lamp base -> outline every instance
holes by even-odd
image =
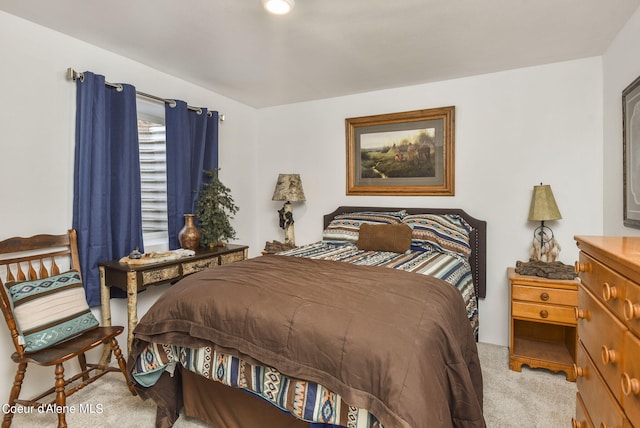
[[[279,216],[279,223],[281,228],[285,230],[285,244],[295,247],[294,222],[291,203],[288,201],[284,203],[284,204],[282,209],[278,210]]]
[[[558,258],[561,248],[559,244],[555,238],[552,230],[541,222],[541,226],[535,229],[534,234],[534,238],[532,242],[532,247],[530,253],[530,260],[545,262],[553,262]]]

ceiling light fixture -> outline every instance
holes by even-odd
[[[293,7],[295,2],[294,0],[262,0],[263,7],[269,12],[273,14],[282,15],[289,13]]]

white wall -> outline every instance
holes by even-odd
[[[256,111],[252,108],[112,53],[5,13],[0,11],[0,51],[2,55],[0,71],[0,91],[2,98],[0,105],[0,191],[2,207],[0,237],[25,236],[40,233],[59,233],[67,230],[72,224],[74,135],[75,125],[75,84],[64,77],[68,66],[80,71],[89,70],[106,76],[108,81],[132,83],[141,91],[162,97],[183,99],[191,105],[217,109],[227,117],[220,129],[220,149],[221,179],[233,192],[235,201],[241,208],[234,221],[239,241],[249,243],[254,250],[258,246],[252,239],[256,234],[253,182],[257,180],[253,145]],[[11,341],[6,328],[0,328],[0,403],[4,403],[15,372],[15,365],[10,361]],[[114,324],[126,325],[126,305],[124,299],[112,300]],[[154,301],[160,290],[153,290],[140,294],[140,314]],[[24,392],[29,395],[35,380],[33,375],[27,377]],[[43,372],[47,381],[53,379],[48,370]],[[30,370],[37,373],[38,367]]]
[[[277,211],[281,204],[270,200],[278,173],[300,172],[307,201],[294,207],[296,242],[299,246],[321,238],[322,214],[330,212],[338,205],[437,207],[460,207],[472,215],[488,222],[488,296],[480,305],[480,340],[504,345],[508,343],[509,314],[508,285],[505,270],[519,259],[526,262],[534,228],[539,224],[527,222],[527,218],[533,186],[541,182],[551,185],[563,217],[561,221],[549,222],[563,248],[560,260],[572,265],[578,254],[573,239],[574,234],[600,234],[602,230],[602,163],[601,58],[581,60],[409,87],[263,109],[259,111],[258,175],[264,179],[256,183],[257,211],[269,213],[257,229],[262,241],[282,238],[282,232],[277,226]],[[346,196],[345,118],[445,106],[455,105],[455,180],[455,197],[399,197]]]
[[[640,235],[640,230],[624,226],[623,221],[623,150],[622,127],[622,91],[640,75],[640,57],[637,53],[637,42],[640,38],[640,8],[632,16],[623,29],[612,43],[603,57],[603,110],[604,178],[603,182],[604,198],[603,208],[604,222],[604,234],[611,235]]]
[[[257,110],[128,59],[0,12],[0,50],[3,54],[0,78],[3,101],[0,105],[0,182],[3,205],[0,237],[64,230],[71,226],[72,208],[75,86],[64,78],[67,67],[104,74],[109,81],[133,83],[139,90],[159,96],[182,98],[190,103],[219,109],[227,118],[221,129],[221,179],[229,186],[240,209],[235,222],[239,241],[251,245],[251,255],[257,255],[267,240],[284,239],[277,225],[277,210],[282,204],[270,201],[278,172],[299,172],[302,178],[308,202],[294,206],[297,243],[302,244],[320,239],[322,215],[343,204],[358,205],[458,207],[488,222],[488,297],[480,305],[481,340],[506,345],[508,338],[508,295],[506,269],[518,260],[526,260],[535,225],[527,221],[531,190],[539,182],[551,184],[564,219],[550,224],[564,248],[560,260],[571,265],[578,254],[573,241],[574,234],[600,234],[603,225],[602,64],[600,57],[429,84]],[[345,193],[345,118],[443,106],[456,105],[456,193],[455,197],[347,197]],[[3,346],[0,352],[0,385],[9,385],[14,373],[14,365],[9,363],[10,348]],[[126,325],[124,300],[112,301],[114,323]],[[163,290],[158,289],[140,294],[140,316]],[[10,344],[7,332],[0,328],[0,343]],[[32,385],[27,382],[24,391],[28,394]]]

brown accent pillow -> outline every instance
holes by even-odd
[[[399,253],[403,253],[409,250],[411,245],[412,229],[408,226],[404,224],[382,224],[374,225],[365,223],[360,226],[357,244],[358,249],[370,251],[386,251]]]

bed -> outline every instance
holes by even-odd
[[[128,367],[141,397],[153,399],[158,406],[156,426],[171,427],[181,411],[219,428],[280,427],[284,428],[325,427],[370,428],[485,427],[482,412],[482,378],[476,345],[479,323],[477,299],[485,296],[486,224],[457,209],[342,207],[324,217],[323,240],[278,254],[263,256],[193,274],[170,288],[145,314],[136,328]]]

